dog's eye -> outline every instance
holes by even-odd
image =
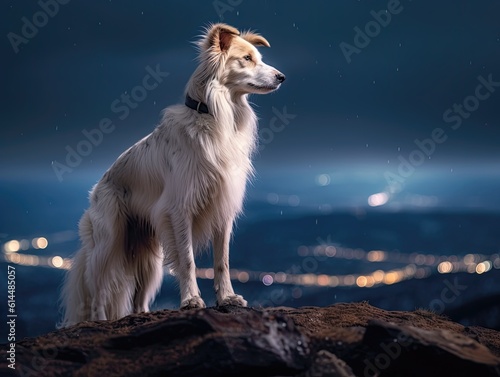
[[[245,55],[244,58],[246,61],[252,61],[252,57],[249,55]]]

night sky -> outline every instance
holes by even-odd
[[[257,181],[286,192],[292,181],[322,186],[348,180],[351,184],[370,176],[382,191],[387,183],[387,175],[400,177],[402,161],[413,161],[414,171],[406,181],[433,173],[445,181],[459,178],[473,181],[478,174],[487,182],[499,182],[500,100],[500,2],[495,0],[422,2],[418,1],[317,1],[313,2],[267,1],[143,1],[60,1],[56,9],[52,0],[43,6],[38,2],[6,1],[2,4],[1,82],[2,86],[0,156],[1,179],[5,182],[46,182],[64,185],[75,181],[95,182],[123,150],[150,132],[157,123],[162,109],[181,100],[184,86],[196,65],[193,42],[207,23],[222,21],[242,29],[254,29],[271,41],[271,49],[261,48],[265,61],[285,73],[288,79],[277,93],[251,97],[260,120],[261,150],[255,159],[258,175]],[[106,119],[111,119],[113,129],[60,180],[52,169],[55,161],[65,164],[68,148],[73,149],[85,138],[83,130],[90,132]],[[161,82],[125,112],[116,112],[122,94],[134,91],[151,68],[165,72]],[[281,113],[281,129],[270,130],[271,119]],[[433,137],[440,142],[430,146],[425,140]],[[34,31],[26,24],[42,25]],[[415,138],[421,142],[421,153],[415,143]]]

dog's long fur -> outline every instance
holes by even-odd
[[[133,312],[147,311],[161,285],[164,264],[168,264],[179,280],[181,301],[181,308],[196,308],[205,307],[196,282],[194,257],[197,251],[212,242],[214,254],[214,283],[218,305],[235,305],[246,306],[246,300],[234,293],[229,276],[229,243],[234,220],[241,212],[247,179],[252,173],[251,155],[255,148],[257,127],[256,117],[247,100],[248,93],[267,93],[277,89],[285,78],[279,71],[263,63],[255,46],[270,46],[266,39],[252,32],[241,33],[233,27],[223,24],[210,25],[198,43],[199,65],[186,85],[186,94],[208,106],[209,114],[203,114],[184,105],[175,105],[166,109],[161,122],[153,132],[123,153],[90,192],[90,207],[84,214],[78,226],[82,245],[76,255],[66,277],[62,293],[64,312],[63,327],[87,320],[117,319]]]

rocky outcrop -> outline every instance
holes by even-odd
[[[390,312],[373,307],[366,303],[351,303],[326,307],[278,308],[259,309],[231,307],[184,311],[165,310],[128,316],[116,321],[86,322],[36,338],[22,340],[16,344],[16,370],[20,375],[33,376],[237,376],[295,376],[308,377],[331,376],[345,377],[360,376],[426,376],[500,376],[500,332],[478,327],[466,327],[426,311],[404,312]],[[3,357],[0,366],[1,376],[12,371]]]

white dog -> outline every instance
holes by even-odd
[[[160,125],[150,134],[123,153],[94,187],[90,195],[90,207],[84,214],[79,225],[82,246],[74,258],[63,287],[62,296],[65,311],[62,327],[86,320],[118,319],[133,312],[146,312],[161,286],[164,264],[168,264],[178,278],[182,309],[205,307],[196,280],[194,259],[197,251],[212,242],[214,257],[214,283],[218,305],[233,305],[246,306],[247,302],[233,291],[229,273],[229,243],[235,218],[241,213],[246,183],[252,172],[251,156],[256,147],[257,119],[247,99],[249,93],[264,94],[276,90],[286,78],[281,72],[262,62],[260,54],[255,46],[269,46],[268,41],[260,35],[250,32],[241,33],[233,27],[223,24],[210,25],[199,42],[199,64],[186,86],[186,103],[169,107],[165,111]]]

